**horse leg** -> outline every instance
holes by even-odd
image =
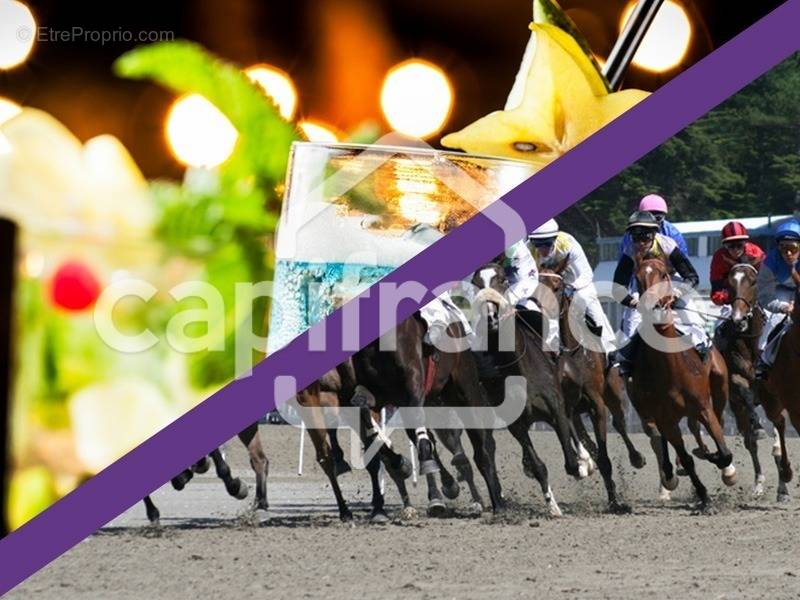
[[[622,393],[623,385],[621,378],[612,376],[610,371],[606,378],[606,384],[604,390],[604,402],[612,417],[612,424],[615,429],[621,436],[628,452],[630,464],[637,469],[643,468],[646,464],[646,460],[642,454],[637,450],[629,436],[627,429],[624,411]],[[618,373],[617,369],[613,370]]]
[[[737,424],[737,429],[743,436],[744,444],[750,455],[754,471],[754,482],[751,495],[755,498],[763,497],[764,492],[764,484],[766,479],[758,456],[758,448],[757,437],[753,435],[749,411],[746,404],[753,402],[746,396],[753,393],[743,383],[737,380],[738,375],[731,378],[731,400],[730,405]]]
[[[207,455],[202,458],[192,465],[191,469],[193,473],[199,474],[203,474],[207,472],[210,467],[210,461]]]
[[[466,455],[463,447],[461,443],[461,431],[457,430],[437,430],[436,432],[445,447],[450,451],[453,456],[451,463],[459,473],[458,479],[465,482],[468,486],[473,503],[472,508],[481,513],[483,509],[483,502],[474,480],[474,474],[469,460]]]
[[[556,501],[549,483],[548,471],[546,466],[534,449],[529,433],[529,426],[527,421],[523,416],[508,427],[509,430],[521,446],[523,455],[522,461],[524,474],[529,477],[536,479],[539,483],[551,517],[562,517],[563,513]]]
[[[147,517],[151,525],[158,526],[160,521],[160,513],[158,509],[154,503],[149,495],[144,497],[143,501],[145,505]]]
[[[679,481],[674,472],[669,458],[666,440],[657,428],[652,420],[642,419],[642,426],[649,439],[651,447],[656,458],[660,481],[660,500],[671,500],[671,492],[678,487]]]
[[[677,422],[673,422],[664,427],[659,427],[663,434],[676,451],[694,487],[700,501],[700,509],[705,512],[711,507],[707,490],[696,473],[694,460],[685,447],[680,429]]]
[[[607,452],[607,409],[600,396],[596,395],[590,403],[590,415],[597,440],[598,460],[598,466],[605,485],[608,497],[608,507],[610,513],[625,514],[632,512],[630,506],[618,501],[616,493],[616,488],[613,478],[612,465]]]
[[[315,448],[317,462],[320,466],[328,479],[334,494],[340,518],[344,522],[352,520],[352,514],[347,505],[340,488],[336,475],[335,462],[332,455],[331,449],[328,443],[327,428],[308,427],[307,431]],[[318,423],[310,423],[313,425]]]
[[[184,469],[181,473],[171,479],[172,486],[175,490],[180,491],[186,486],[193,477],[194,474],[190,467],[189,469]]]
[[[700,420],[709,432],[717,448],[716,454],[706,454],[706,459],[716,465],[722,472],[722,479],[724,484],[729,486],[735,485],[737,479],[735,466],[732,463],[733,457],[731,452],[727,447],[721,425],[716,416],[716,413],[709,407],[702,411],[699,416]]]
[[[442,494],[438,487],[436,479],[436,472],[430,472],[425,474],[428,493],[427,492],[428,500],[427,513],[429,517],[433,517],[440,518],[445,516],[447,511]],[[428,432],[428,438],[431,443],[431,455],[437,466],[437,471],[441,473],[446,472],[441,470],[442,464],[437,451],[435,440],[432,435],[432,432]],[[410,439],[414,440],[414,431],[407,430]],[[448,472],[447,476],[452,480],[452,475],[451,477]]]
[[[434,443],[435,451],[434,456],[440,469],[440,477],[442,485],[442,491],[446,498],[453,500],[457,498],[460,492],[460,487],[457,481],[446,468],[442,460],[438,451],[438,443]],[[436,430],[435,433],[437,439],[450,449],[444,442],[451,430]]]
[[[576,411],[572,416],[570,423],[570,428],[571,436],[576,447],[579,466],[579,478],[584,478],[592,475],[597,468],[598,449],[586,430],[581,414]]]
[[[267,481],[269,470],[269,461],[264,451],[258,432],[258,423],[253,423],[237,435],[247,450],[251,467],[255,473],[256,481],[256,492],[254,502],[254,509],[268,510],[267,487]]]
[[[496,467],[494,460],[494,441],[492,431],[488,430],[469,428],[467,434],[473,447],[474,451],[473,459],[487,486],[491,504],[494,512],[498,512],[504,510],[504,505]]]
[[[692,453],[697,457],[706,460],[710,452],[702,437],[702,433],[697,419],[692,417],[687,417],[687,423],[688,427],[694,438],[697,444],[697,448]]]
[[[327,433],[328,435],[328,440],[331,447],[333,459],[334,459],[336,472],[337,476],[343,475],[352,471],[351,467],[344,458],[344,452],[339,443],[336,429],[329,429]]]
[[[389,519],[384,507],[385,503],[385,497],[381,491],[380,480],[380,458],[376,455],[371,458],[367,463],[366,468],[369,474],[372,488],[371,512],[370,519],[372,523],[381,524],[387,523]],[[400,481],[405,492],[404,481],[401,477]],[[349,520],[352,516],[345,518],[343,516],[342,520]],[[407,501],[407,491],[405,493],[406,497]]]
[[[223,482],[229,495],[237,499],[241,500],[247,497],[248,491],[248,487],[241,479],[233,477],[229,466],[225,460],[220,449],[216,447],[209,455],[214,463],[216,474]]]

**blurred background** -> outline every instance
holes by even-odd
[[[0,96],[50,112],[83,140],[105,132],[115,135],[127,146],[147,177],[180,177],[184,169],[173,156],[165,139],[164,127],[174,96],[156,85],[117,79],[110,69],[114,59],[137,44],[139,34],[166,35],[197,41],[217,54],[243,66],[274,66],[291,79],[291,86],[272,79],[273,94],[283,84],[284,95],[296,94],[295,114],[340,136],[369,120],[388,131],[392,116],[402,123],[403,114],[387,114],[387,110],[403,111],[402,96],[394,105],[381,102],[382,89],[392,67],[411,58],[423,59],[433,70],[431,93],[442,109],[428,135],[435,144],[440,132],[458,129],[486,113],[502,107],[529,37],[530,0],[435,0],[317,0],[313,2],[261,2],[254,0],[204,0],[121,3],[27,2],[40,31],[29,53],[17,66],[0,71]],[[652,90],[685,69],[781,3],[776,0],[742,3],[707,0],[668,0],[646,41],[625,81],[625,86]],[[630,0],[563,0],[561,4],[583,32],[600,61],[606,57],[618,35],[624,15],[634,4]],[[117,38],[106,42],[79,37],[65,42],[40,38],[75,29],[110,32]],[[8,64],[24,43],[0,49]],[[410,71],[405,75],[418,86],[425,80],[424,73]],[[452,103],[438,96],[452,93]],[[123,35],[133,35],[133,41],[124,41]]]

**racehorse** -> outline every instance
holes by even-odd
[[[717,453],[707,453],[702,456],[722,470],[722,480],[727,485],[735,485],[736,471],[732,464],[732,454],[725,443],[721,423],[722,415],[728,396],[727,369],[717,348],[711,347],[709,360],[703,361],[694,348],[680,349],[684,342],[676,328],[672,311],[675,299],[668,268],[663,259],[637,255],[635,277],[641,294],[640,303],[660,318],[652,325],[661,338],[661,348],[655,348],[643,339],[637,348],[631,384],[631,398],[649,436],[654,423],[660,433],[674,448],[698,495],[701,510],[706,511],[711,509],[707,490],[696,473],[694,461],[684,444],[679,424],[683,417],[694,418],[706,428],[717,446]],[[669,490],[677,486],[667,454],[663,441],[650,438],[658,460],[662,485]]]
[[[376,340],[352,356],[357,383],[366,387],[374,396],[377,410],[388,405],[412,410],[407,412],[414,422],[414,431],[408,434],[416,442],[421,474],[427,475],[441,472],[441,460],[437,461],[433,442],[424,423],[424,405],[435,405],[462,409],[473,415],[475,410],[488,405],[482,391],[474,358],[470,352],[432,351],[423,347],[423,340],[427,326],[418,313],[397,324],[394,332],[395,350],[381,350],[381,339]],[[491,429],[468,427],[466,431],[473,447],[475,463],[487,486],[492,509],[497,512],[502,509],[501,491],[494,460],[494,441]],[[465,337],[461,323],[451,323],[447,328],[447,334],[454,339]]]
[[[193,477],[195,473],[200,474],[205,473],[210,467],[208,459],[210,457],[214,463],[216,474],[223,482],[229,495],[241,500],[247,497],[249,491],[247,485],[239,477],[233,477],[231,470],[220,449],[217,448],[183,471],[171,480],[173,488],[179,491],[183,489]],[[256,477],[256,497],[254,503],[254,509],[268,510],[267,494],[267,479],[269,467],[269,462],[264,452],[262,443],[258,435],[258,424],[254,423],[239,433],[238,437],[247,449],[250,462]],[[151,524],[158,525],[160,517],[160,512],[149,495],[143,499],[147,516]]]
[[[352,519],[352,514],[343,497],[336,477],[350,468],[343,459],[335,429],[327,429],[321,414],[312,409],[316,407],[352,407],[354,398],[361,413],[358,433],[365,447],[369,448],[377,437],[379,411],[373,394],[363,386],[357,386],[353,362],[349,360],[328,372],[319,380],[298,394],[298,403],[309,411],[304,411],[304,421],[315,448],[318,462],[328,478],[335,495],[341,519],[345,521]],[[384,497],[380,487],[379,468],[382,460],[397,488],[405,511],[413,511],[405,481],[410,474],[410,466],[403,456],[394,452],[389,446],[381,445],[378,455],[369,460],[366,465],[372,484],[372,509],[370,520],[377,523],[389,521],[384,509]],[[474,483],[471,469],[459,439],[460,431],[443,430],[437,432],[437,436],[454,455],[453,463],[470,488],[474,503],[480,505],[481,500]],[[433,516],[444,516],[446,507],[432,472],[425,475],[428,488],[428,515]],[[433,456],[439,468],[444,495],[452,500],[460,493],[458,483],[443,465],[434,444]]]
[[[594,454],[607,491],[610,512],[629,513],[631,508],[617,500],[615,484],[612,477],[612,467],[607,450],[607,415],[611,409],[614,425],[621,435],[627,447],[631,464],[636,468],[642,468],[645,463],[644,457],[637,451],[628,435],[622,405],[622,382],[617,369],[607,371],[604,353],[591,350],[575,336],[569,319],[572,302],[572,296],[565,288],[560,268],[553,269],[543,268],[539,271],[540,283],[552,291],[558,307],[560,340],[562,345],[561,360],[561,382],[567,404],[567,410],[576,429],[585,431],[581,415],[588,414],[591,418],[597,442]],[[616,385],[612,378],[617,378]]]
[[[754,469],[754,482],[752,493],[755,498],[763,495],[765,478],[758,456],[757,438],[754,433],[751,419],[754,409],[754,397],[755,366],[758,355],[758,342],[766,322],[766,316],[757,299],[757,269],[748,259],[732,266],[727,279],[727,286],[730,292],[731,312],[728,319],[716,330],[715,343],[723,355],[729,371],[730,400],[731,408],[736,420],[738,430],[743,434],[745,446],[750,453]]]
[[[760,401],[768,417],[778,432],[780,446],[773,451],[779,478],[777,498],[778,502],[788,502],[790,498],[787,484],[792,480],[793,473],[787,451],[785,438],[786,420],[784,414],[785,409],[796,430],[800,431],[800,399],[797,392],[797,374],[800,367],[800,284],[795,293],[790,325],[780,341],[775,360],[766,380],[757,386]]]
[[[510,376],[522,377],[526,383],[524,410],[520,417],[507,425],[508,429],[522,447],[522,464],[525,475],[536,479],[540,485],[551,516],[557,517],[562,515],[549,483],[547,467],[535,451],[529,433],[530,428],[534,422],[545,422],[555,430],[565,457],[565,469],[570,475],[578,476],[578,458],[571,441],[571,433],[558,371],[554,362],[545,354],[541,337],[530,324],[524,321],[505,297],[509,286],[504,269],[500,264],[493,262],[482,266],[473,276],[472,283],[478,290],[473,307],[477,310],[476,335],[487,343],[486,357],[494,368],[480,377],[492,404],[500,404],[504,399],[506,391],[506,378]],[[508,331],[513,332],[513,350],[507,350],[501,338]]]

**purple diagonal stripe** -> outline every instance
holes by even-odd
[[[274,396],[273,387],[277,376],[293,376],[301,388],[353,353],[335,349],[341,347],[342,314],[339,310],[314,327],[327,329],[329,351],[308,352],[308,332],[257,366],[252,377],[233,382],[0,542],[0,594],[7,591],[138,501],[211,448],[218,446],[286,398]],[[692,67],[559,160],[506,195],[503,200],[521,215],[530,230],[571,205],[798,49],[797,25],[800,21],[800,0],[791,0]],[[504,238],[497,224],[480,214],[387,276],[382,282],[418,281],[430,289],[444,282],[458,279],[504,249]],[[361,323],[360,339],[362,346],[381,334],[378,323],[379,296],[374,287],[359,298]],[[398,309],[397,320],[408,317],[418,306],[410,300]],[[497,212],[490,206],[486,213]]]

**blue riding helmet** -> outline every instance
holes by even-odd
[[[800,224],[795,219],[781,224],[776,231],[775,238],[778,242],[785,240],[795,240],[800,241]]]

